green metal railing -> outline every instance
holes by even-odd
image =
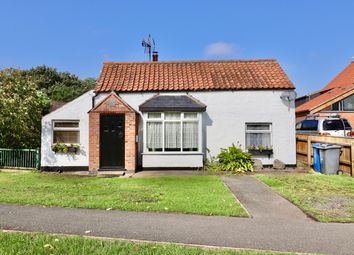
[[[40,167],[40,153],[39,149],[6,149],[0,148],[0,167],[4,168],[5,167],[21,169],[39,169]]]

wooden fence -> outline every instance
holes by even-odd
[[[28,169],[39,169],[40,165],[40,154],[39,149],[6,149],[0,148],[0,168],[7,168]]]
[[[340,164],[339,169],[353,176],[354,174],[354,138],[344,137],[322,136],[317,135],[313,135],[297,134],[296,137],[296,144],[297,160],[299,161],[306,162],[308,166],[313,165],[313,154],[312,143],[318,143],[316,142],[324,143],[342,145],[340,160]]]

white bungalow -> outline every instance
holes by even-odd
[[[274,159],[278,159],[289,165],[296,165],[295,136],[295,117],[293,96],[294,86],[276,60],[259,60],[142,62],[105,62],[94,92],[90,91],[71,102],[43,117],[42,126],[41,166],[43,170],[87,170],[91,171],[108,170],[119,170],[135,171],[139,168],[198,168],[203,166],[203,161],[211,155],[216,156],[222,148],[239,143],[244,150],[248,150],[265,165],[273,164]]]

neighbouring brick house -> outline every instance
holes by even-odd
[[[218,155],[221,149],[239,143],[245,151],[249,145],[266,146],[272,149],[270,154],[257,156],[265,165],[272,164],[275,159],[280,159],[288,165],[296,164],[295,141],[295,121],[294,100],[284,97],[284,93],[293,93],[294,87],[276,60],[195,61],[145,62],[108,62],[104,63],[95,91],[90,91],[42,118],[42,128],[41,165],[43,170],[88,170],[92,171],[109,170],[120,170],[135,171],[139,168],[200,168],[207,157]]]
[[[313,114],[326,115],[335,113],[346,119],[354,126],[354,62],[351,62],[349,65],[321,90],[309,94],[304,96],[298,97],[296,100],[296,120],[299,121],[303,120],[307,114]]]

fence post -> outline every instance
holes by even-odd
[[[36,169],[39,170],[40,168],[40,150],[38,147],[36,150]]]
[[[309,135],[307,138],[307,163],[310,168],[311,165],[311,138]]]

